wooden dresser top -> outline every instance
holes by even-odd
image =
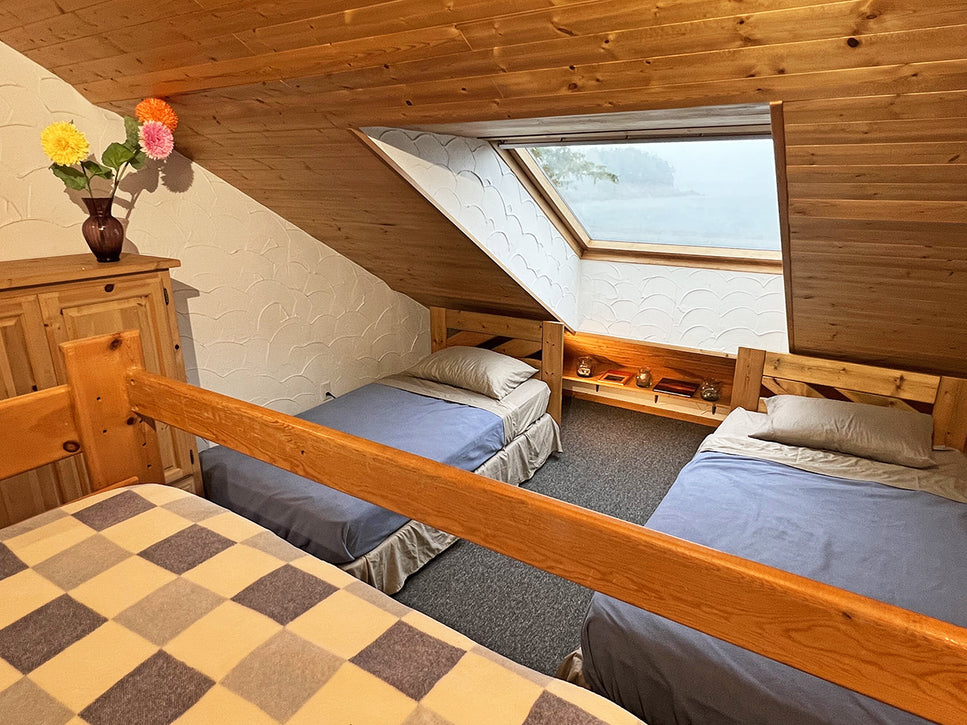
[[[119,262],[105,263],[97,262],[92,254],[83,254],[4,261],[0,261],[0,290],[12,289],[61,282],[164,270],[180,266],[180,261],[172,258],[157,257],[134,254],[122,254]]]

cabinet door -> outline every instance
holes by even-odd
[[[40,307],[35,296],[6,296],[0,297],[0,400],[53,386],[57,383],[44,329]],[[80,496],[83,492],[78,475],[76,460],[64,460],[0,481],[0,527],[25,519]]]
[[[65,341],[135,329],[140,332],[146,367],[149,371],[177,378],[184,379],[176,360],[174,347],[178,342],[177,332],[170,329],[167,307],[169,301],[160,273],[135,275],[62,285],[40,294],[39,298],[51,346],[55,350],[54,363],[58,381],[66,380],[62,354],[56,346]],[[162,423],[156,427],[163,462],[165,466],[165,482],[185,486],[183,480],[193,475],[194,454],[189,436]]]

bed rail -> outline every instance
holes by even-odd
[[[60,410],[75,417],[75,427],[95,486],[100,488],[136,475],[140,481],[151,481],[153,438],[146,418],[165,422],[370,501],[627,602],[898,707],[942,723],[962,722],[967,706],[967,630],[937,620],[701,546],[572,505],[147,372],[140,363],[140,341],[136,331],[64,344],[72,404]],[[8,417],[47,409],[50,402],[36,393],[0,403],[0,430],[7,430]],[[38,457],[55,446],[32,446]]]

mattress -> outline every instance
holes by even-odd
[[[434,397],[431,387],[417,392],[375,382],[308,411],[297,417],[466,470],[475,471],[505,447],[506,434],[532,418],[540,416],[539,405],[546,407],[546,384],[535,380],[526,383],[506,397],[499,412],[465,403],[470,392],[443,386],[457,392],[436,391],[450,399]],[[361,558],[408,522],[407,517],[280,469],[222,446],[202,452],[201,460],[206,492],[211,500],[261,524],[293,544],[333,564],[347,564]]]
[[[933,494],[805,471],[775,462],[712,451],[699,453],[682,472],[649,521],[650,528],[959,625],[967,627],[967,569],[962,564],[967,556],[967,505]],[[672,723],[922,723],[920,718],[600,594],[594,594],[582,632],[584,676],[592,689],[618,702],[653,725]]]
[[[61,724],[77,716],[88,723],[383,723],[637,723],[632,716],[589,692],[523,668],[290,545],[259,526],[198,497],[168,486],[144,485],[105,493],[53,510],[0,531],[0,723]]]

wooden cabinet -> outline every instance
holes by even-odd
[[[59,344],[65,341],[129,329],[140,330],[146,369],[181,380],[186,379],[168,268],[179,266],[178,260],[125,254],[119,263],[99,264],[88,254],[0,263],[0,399],[60,384],[66,380]],[[83,495],[90,490],[82,462],[74,458],[0,481],[0,526],[12,523]],[[161,423],[157,429],[163,462],[165,483],[198,493],[201,488],[194,437]]]

